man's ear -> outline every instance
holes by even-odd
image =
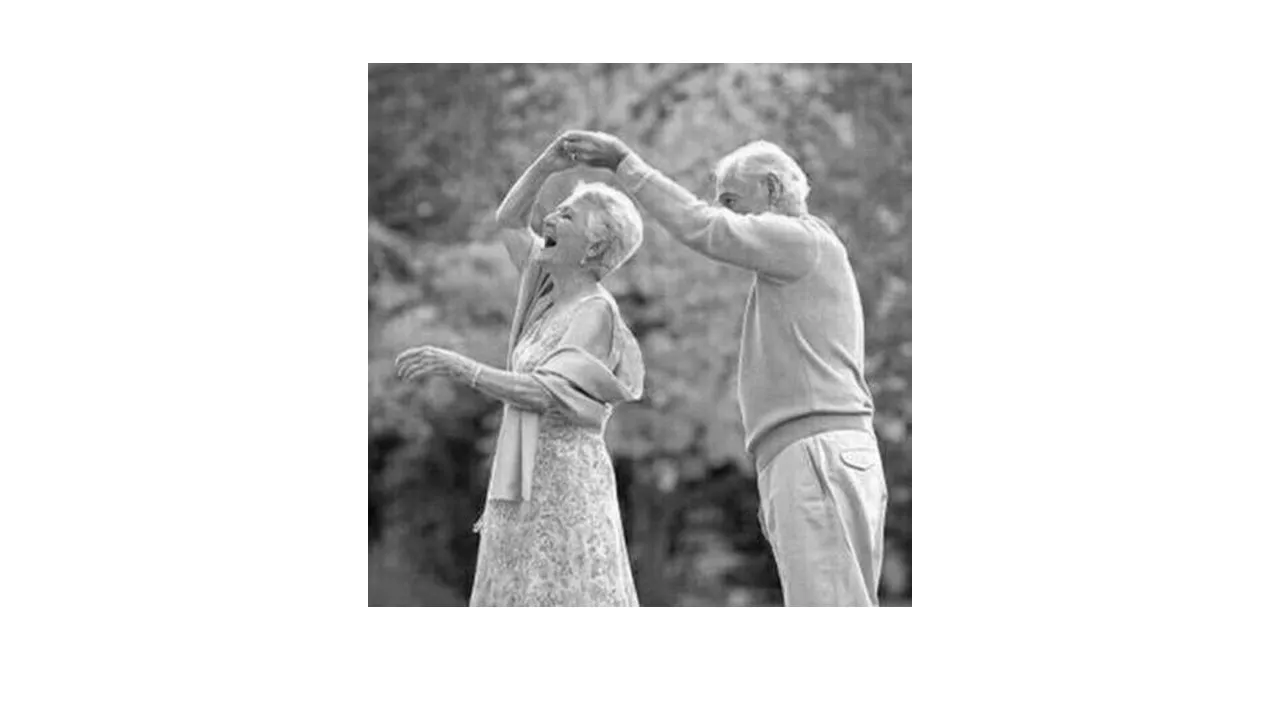
[[[765,175],[765,183],[768,193],[768,201],[771,208],[777,205],[780,200],[782,193],[781,182],[776,174],[770,172]]]

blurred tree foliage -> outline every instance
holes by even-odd
[[[656,167],[706,197],[711,195],[711,168],[719,157],[753,138],[771,139],[793,154],[812,179],[811,211],[829,220],[846,244],[859,281],[867,327],[867,367],[877,406],[876,424],[891,490],[882,596],[886,604],[911,603],[911,276],[911,65],[470,65],[370,64],[369,71],[369,512],[370,605],[463,604],[469,594],[479,538],[470,530],[482,507],[500,406],[466,389],[438,380],[416,387],[395,382],[392,359],[404,347],[431,342],[457,349],[491,364],[502,365],[517,276],[496,239],[491,213],[518,175],[558,132],[573,127],[615,132]],[[634,260],[607,281],[643,348],[648,371],[644,400],[620,409],[610,426],[624,519],[641,602],[645,605],[780,604],[781,594],[773,561],[757,523],[756,481],[744,458],[735,376],[741,320],[750,274],[696,256],[646,219],[646,243]],[[551,208],[577,180],[610,180],[608,172],[582,170],[564,174],[546,186],[537,209]]]

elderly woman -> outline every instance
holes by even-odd
[[[522,276],[509,344],[508,371],[491,368],[456,353],[429,346],[407,350],[397,358],[398,374],[407,381],[438,373],[462,381],[505,404],[484,516],[476,526],[481,535],[471,606],[638,606],[620,515],[612,463],[602,435],[614,405],[640,398],[644,372],[639,347],[600,280],[629,259],[642,243],[642,225],[638,211],[627,197],[603,184],[581,184],[542,221],[540,238],[527,223],[541,186],[550,175],[575,165],[561,140],[554,141],[518,180],[496,213],[505,245]]]

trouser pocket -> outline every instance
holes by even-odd
[[[812,441],[805,441],[804,446],[806,463],[812,474],[824,502],[832,500],[834,495],[829,479],[826,473],[827,464],[820,455],[821,448],[816,446]]]

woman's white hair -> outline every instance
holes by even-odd
[[[595,182],[589,183],[579,182],[567,200],[581,200],[593,206],[587,211],[587,237],[592,242],[606,241],[606,245],[599,255],[588,259],[585,264],[597,279],[602,279],[631,258],[643,242],[643,223],[637,208],[627,196],[606,184]]]
[[[796,161],[779,147],[771,142],[759,140],[743,146],[721,159],[714,171],[718,182],[723,180],[730,169],[735,170],[741,177],[762,179],[768,174],[773,174],[779,181],[781,188],[778,205],[782,211],[788,214],[797,214],[808,212],[806,203],[810,189],[807,177]]]

